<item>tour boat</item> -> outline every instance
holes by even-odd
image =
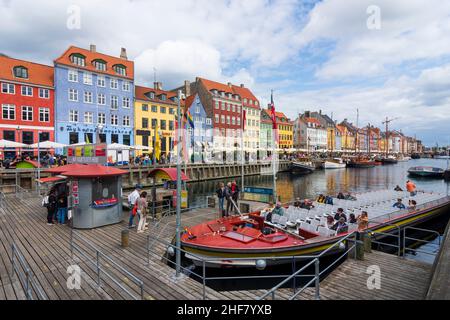
[[[443,177],[445,170],[441,168],[425,166],[415,166],[417,167],[412,167],[407,170],[410,175],[422,177],[440,178],[444,178]]]
[[[371,168],[377,165],[376,161],[373,161],[365,159],[354,159],[356,160],[351,160],[347,163],[347,167],[356,168]]]
[[[335,169],[344,168],[346,167],[346,163],[344,163],[342,159],[336,158],[338,159],[334,159],[334,161],[325,161],[323,165],[324,169]]]
[[[418,203],[415,208],[400,210],[392,206],[399,197],[407,204],[410,197],[409,192],[396,192],[391,189],[355,194],[356,200],[334,199],[333,205],[314,202],[314,207],[309,210],[288,206],[284,208],[285,212],[283,216],[272,214],[272,222],[265,221],[264,212],[255,212],[248,214],[238,215],[205,222],[185,229],[181,236],[182,249],[185,250],[184,258],[192,261],[195,265],[216,268],[234,267],[238,268],[253,267],[261,268],[267,266],[292,263],[292,260],[285,257],[317,255],[329,248],[350,233],[358,229],[358,225],[350,224],[347,231],[338,234],[326,226],[326,215],[334,214],[338,208],[344,208],[347,214],[354,213],[356,217],[363,211],[367,211],[369,216],[369,224],[365,230],[389,233],[408,226],[417,225],[448,211],[450,207],[450,197],[438,193],[418,192],[414,199]],[[340,245],[330,250],[326,254],[331,254],[344,250]]]
[[[387,156],[389,157],[383,158],[382,157],[381,161],[384,165],[389,164],[397,164],[398,162],[398,161],[395,157],[391,156]]]
[[[316,168],[314,164],[311,162],[301,162],[293,161],[291,164],[291,171],[292,173],[301,174],[306,174],[314,172]]]

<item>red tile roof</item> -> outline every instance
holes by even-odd
[[[50,66],[39,64],[32,62],[21,60],[3,56],[0,56],[0,80],[6,80],[18,82],[44,86],[49,87],[54,87],[54,68]],[[28,79],[18,78],[14,76],[13,72],[13,68],[17,66],[22,66],[28,69]]]
[[[126,78],[130,79],[134,79],[134,62],[132,61],[123,59],[119,57],[115,57],[97,52],[93,52],[89,50],[73,46],[70,46],[61,56],[54,61],[57,64],[59,64],[73,67],[88,70],[96,73],[112,75],[112,76]],[[75,53],[83,54],[86,58],[86,66],[82,67],[74,64],[70,61],[70,56]],[[96,69],[93,64],[93,60],[97,59],[103,60],[107,63],[107,67],[106,71],[101,71]],[[113,66],[117,64],[123,64],[126,68],[126,76],[119,75],[113,70]]]
[[[314,123],[319,126],[321,126],[321,124],[319,120],[314,118],[308,117],[307,118],[306,116],[305,121],[310,123]]]
[[[135,85],[135,99],[138,100],[148,101],[152,101],[160,103],[173,104],[177,104],[173,101],[169,99],[175,97],[176,97],[178,93],[170,91],[159,90],[152,88]],[[155,99],[151,99],[147,96],[145,94],[151,92],[155,93]],[[167,100],[163,101],[157,97],[162,94],[166,94],[167,98]]]
[[[282,112],[280,112],[276,111],[275,114],[276,112],[277,123],[288,124],[289,124],[293,125],[293,121],[292,123],[287,116]],[[272,115],[272,111],[269,109],[263,109],[263,111],[267,113],[270,117]],[[282,118],[286,119],[286,121],[281,121]]]

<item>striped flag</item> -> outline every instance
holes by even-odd
[[[270,109],[271,117],[273,128],[274,139],[276,143],[279,143],[278,126],[277,124],[276,113],[273,97],[273,89],[271,92],[271,98]]]

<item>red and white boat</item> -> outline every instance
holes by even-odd
[[[430,193],[420,192],[414,198],[417,203],[416,208],[400,210],[392,206],[398,198],[402,198],[404,203],[408,204],[409,193],[389,190],[380,190],[356,195],[357,201],[334,199],[334,205],[314,203],[314,208],[310,210],[286,206],[284,216],[273,215],[272,219],[273,223],[266,222],[262,214],[257,212],[209,221],[187,228],[181,237],[182,249],[186,251],[185,258],[192,260],[194,264],[201,266],[204,262],[207,267],[221,268],[226,267],[254,267],[261,264],[267,266],[293,262],[289,259],[279,259],[280,257],[307,256],[319,254],[359,227],[355,224],[350,224],[347,232],[337,234],[326,227],[326,216],[335,213],[338,208],[343,208],[348,214],[353,213],[357,216],[362,211],[368,211],[370,224],[367,229],[385,233],[409,226],[416,225],[446,212],[450,209],[450,197],[437,193]],[[329,250],[328,255],[343,249],[336,245],[336,249]]]

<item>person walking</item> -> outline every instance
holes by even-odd
[[[143,191],[140,195],[140,197],[136,200],[137,206],[137,213],[139,216],[139,221],[137,231],[137,233],[142,233],[146,229],[146,225],[147,213],[148,213],[147,208],[148,204],[147,199],[147,192]]]
[[[56,212],[57,208],[57,204],[56,191],[53,189],[49,192],[48,196],[48,200],[46,205],[47,209],[47,224],[50,225],[54,225],[53,218]]]
[[[406,183],[406,188],[407,190],[410,194],[410,196],[415,196],[417,194],[416,187],[416,186],[412,181],[408,180]]]
[[[142,190],[142,186],[138,184],[136,184],[135,189],[128,197],[128,201],[130,210],[129,226],[127,227],[132,228],[136,225],[133,225],[135,215],[137,215],[136,210],[138,209],[135,209],[136,201],[139,199],[141,190]],[[138,218],[139,220],[139,215]]]
[[[225,215],[224,201],[225,199],[225,186],[223,182],[222,181],[219,185],[219,187],[216,192],[219,202],[219,208],[221,216],[224,217]]]

